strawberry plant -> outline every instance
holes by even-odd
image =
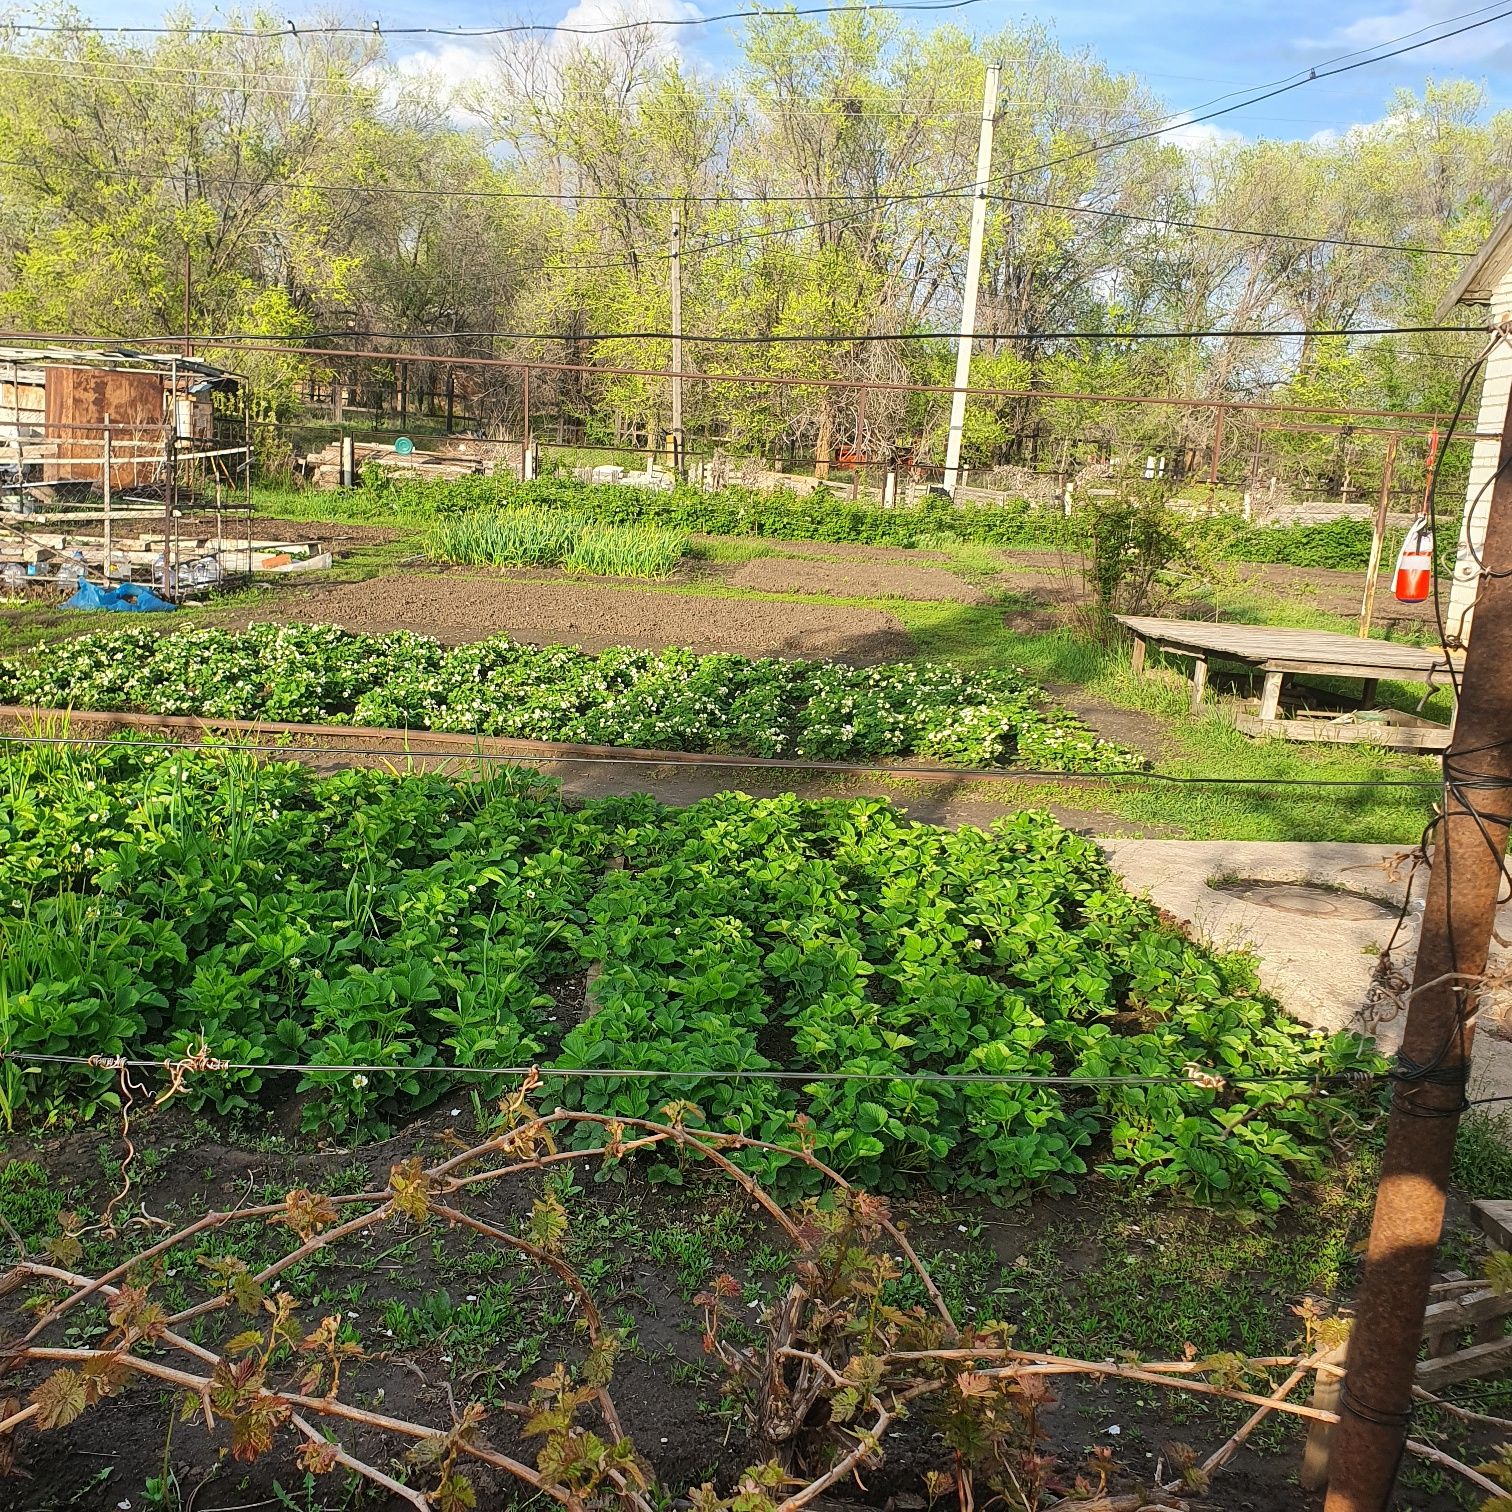
[[[643,748],[837,760],[886,760],[914,756],[974,766],[1029,765],[1076,771],[1135,771],[1142,758],[1095,735],[1068,713],[1046,706],[1041,691],[1020,671],[965,672],[941,663],[906,663],[867,667],[615,647],[596,654],[565,647],[536,648],[498,637],[454,649],[410,632],[363,636],[328,626],[260,626],[241,631],[194,629],[166,635],[133,627],[68,639],[25,663],[0,661],[0,701],[94,710],[398,727]]]

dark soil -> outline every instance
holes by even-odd
[[[416,571],[357,583],[293,585],[269,609],[239,614],[231,623],[298,621],[335,624],[354,631],[413,630],[456,645],[502,633],[533,644],[571,644],[593,651],[620,644],[647,647],[688,646],[702,652],[831,659],[859,663],[900,659],[913,653],[911,640],[893,616],[872,609],[703,597],[644,585],[594,585],[541,574],[478,575],[473,573]]]
[[[788,539],[763,536],[759,538],[695,535],[694,542],[713,541],[768,548],[771,554],[782,557],[796,557],[846,563],[861,563],[897,566],[907,568],[923,563],[930,564],[946,563],[949,559],[946,553],[926,548],[907,548],[854,543]]]
[[[836,597],[897,598],[921,602],[942,601],[976,605],[991,602],[994,596],[970,585],[942,569],[902,562],[886,563],[871,561],[829,561],[807,557],[800,559],[773,556],[757,558],[740,564],[724,576],[730,586],[767,592],[823,594]]]
[[[777,1231],[726,1184],[692,1172],[686,1188],[647,1185],[642,1167],[602,1183],[586,1162],[562,1197],[570,1216],[564,1256],[584,1276],[607,1323],[631,1330],[610,1387],[626,1431],[661,1483],[676,1491],[710,1480],[727,1489],[743,1467],[766,1457],[701,1347],[702,1314],[691,1298],[722,1270],[741,1284],[733,1328],[752,1327],[787,1285],[787,1248]],[[390,1219],[284,1277],[307,1327],[335,1311],[365,1352],[344,1369],[343,1400],[442,1430],[464,1401],[489,1405],[481,1435],[491,1446],[532,1463],[535,1450],[507,1403],[523,1401],[556,1360],[581,1360],[583,1340],[561,1282],[494,1242],[437,1223]],[[4,1506],[19,1511],[160,1507],[146,1487],[167,1468],[179,1491],[169,1508],[216,1512],[268,1505],[315,1511],[400,1506],[379,1493],[353,1498],[340,1473],[306,1486],[288,1429],[250,1465],[226,1455],[226,1430],[174,1423],[178,1401],[156,1387],[133,1386],[55,1431],[18,1433],[19,1479],[6,1483]],[[1079,1196],[1011,1207],[926,1197],[894,1206],[959,1316],[1014,1316],[1014,1298],[1029,1297],[1022,1347],[1049,1348],[1037,1313],[1048,1290],[1095,1309],[1108,1265],[1144,1264],[1152,1292],[1161,1292],[1159,1247],[1221,1238],[1238,1220],[1190,1217],[1144,1202],[1131,1228],[1115,1215],[1129,1204],[1094,1177]],[[334,1193],[383,1186],[391,1165],[416,1153],[432,1161],[475,1130],[472,1101],[459,1090],[408,1131],[360,1150],[304,1147],[276,1135],[238,1144],[226,1126],[169,1111],[138,1119],[128,1231],[116,1242],[93,1233],[81,1269],[93,1274],[169,1232],[146,1219],[181,1225],[203,1212],[278,1200],[293,1185]],[[1148,1477],[1174,1440],[1207,1452],[1226,1438],[1248,1409],[1084,1376],[1056,1378],[1043,1422],[1061,1481],[1068,1483],[1094,1445],[1113,1447],[1117,1486]],[[1293,1483],[1301,1430],[1272,1420],[1202,1497],[1203,1508],[1258,1512],[1317,1508]],[[101,1127],[43,1141],[12,1138],[7,1155],[43,1164],[51,1196],[95,1215],[119,1184],[118,1144]],[[916,1509],[923,1472],[949,1463],[926,1409],[888,1432],[885,1464],[836,1490],[848,1505]],[[512,1230],[542,1191],[540,1174],[496,1181],[453,1200],[484,1221]],[[191,1247],[171,1253],[152,1280],[153,1296],[174,1309],[211,1294]],[[206,1248],[223,1254],[230,1236],[254,1268],[295,1245],[289,1233],[257,1222],[212,1231]],[[344,1423],[338,1435],[348,1450],[389,1471],[403,1471],[402,1442]],[[524,1504],[513,1481],[481,1466],[471,1470],[481,1508]],[[208,1316],[201,1341],[213,1349],[248,1322],[227,1312]],[[1396,1505],[1414,1512],[1451,1512],[1453,1497],[1412,1489]],[[103,1326],[84,1306],[54,1340],[87,1343]],[[27,1281],[0,1305],[6,1334],[24,1325],[19,1307],[38,1285]],[[14,1372],[0,1391],[24,1399],[51,1367]],[[1282,1339],[1294,1326],[1288,1297],[1262,1298]],[[1110,1336],[1092,1358],[1115,1357],[1127,1345],[1155,1358],[1146,1340]],[[510,1301],[486,1327],[469,1311],[479,1294]],[[53,1226],[10,1208],[34,1247]],[[1213,1273],[1212,1286],[1253,1287],[1252,1277]],[[412,1337],[417,1319],[437,1318],[425,1337]],[[1283,1216],[1275,1239],[1287,1243],[1291,1220]]]

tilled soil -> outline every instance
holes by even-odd
[[[949,560],[946,553],[931,549],[767,537],[759,537],[759,544],[769,547],[775,555],[849,562],[874,563],[907,567],[920,563],[943,563]],[[733,541],[750,539],[718,536],[694,536],[695,540]]]
[[[762,557],[742,563],[724,577],[728,585],[756,591],[823,594],[840,597],[899,598],[915,601],[942,601],[976,605],[990,602],[993,596],[940,568],[917,566],[909,562],[883,562],[859,560],[831,561],[814,558]]]
[[[457,645],[502,633],[531,644],[572,644],[591,651],[621,644],[648,647],[688,646],[701,652],[841,660],[861,664],[911,656],[914,646],[901,625],[890,615],[873,609],[701,597],[648,586],[595,586],[521,574],[499,577],[419,572],[358,583],[301,586],[270,608],[239,617],[235,623],[282,622],[330,623],[364,633],[409,629]]]

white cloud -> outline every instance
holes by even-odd
[[[1245,142],[1249,139],[1240,131],[1206,122],[1191,122],[1181,121],[1173,128],[1163,133],[1162,140],[1178,147],[1184,151],[1196,153],[1210,150],[1216,147]]]
[[[1411,42],[1427,41],[1431,30],[1464,15],[1458,0],[1413,0],[1397,9],[1366,14],[1320,37],[1300,39],[1296,49],[1302,56],[1330,56],[1378,47],[1401,38]],[[1426,66],[1472,62],[1484,64],[1493,35],[1490,27],[1476,28],[1424,49]]]
[[[567,53],[583,46],[605,46],[615,34],[601,30],[641,21],[657,27],[653,40],[654,50],[681,54],[682,27],[660,27],[656,23],[700,18],[701,12],[690,0],[577,0],[558,21],[539,30],[498,37],[440,39],[391,57],[389,68],[400,86],[409,81],[432,83],[449,103],[450,112],[461,124],[476,124],[479,118],[459,103],[459,97],[495,75],[500,49],[517,48],[543,54],[547,60],[559,60]]]

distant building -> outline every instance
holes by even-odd
[[[104,351],[0,347],[0,464],[23,470],[28,481],[101,487],[104,472],[103,445],[108,422],[112,445],[111,479],[114,490],[145,486],[161,474],[167,441],[205,444],[216,435],[215,393],[236,393],[242,380],[212,364],[179,355],[142,354],[126,348]]]

